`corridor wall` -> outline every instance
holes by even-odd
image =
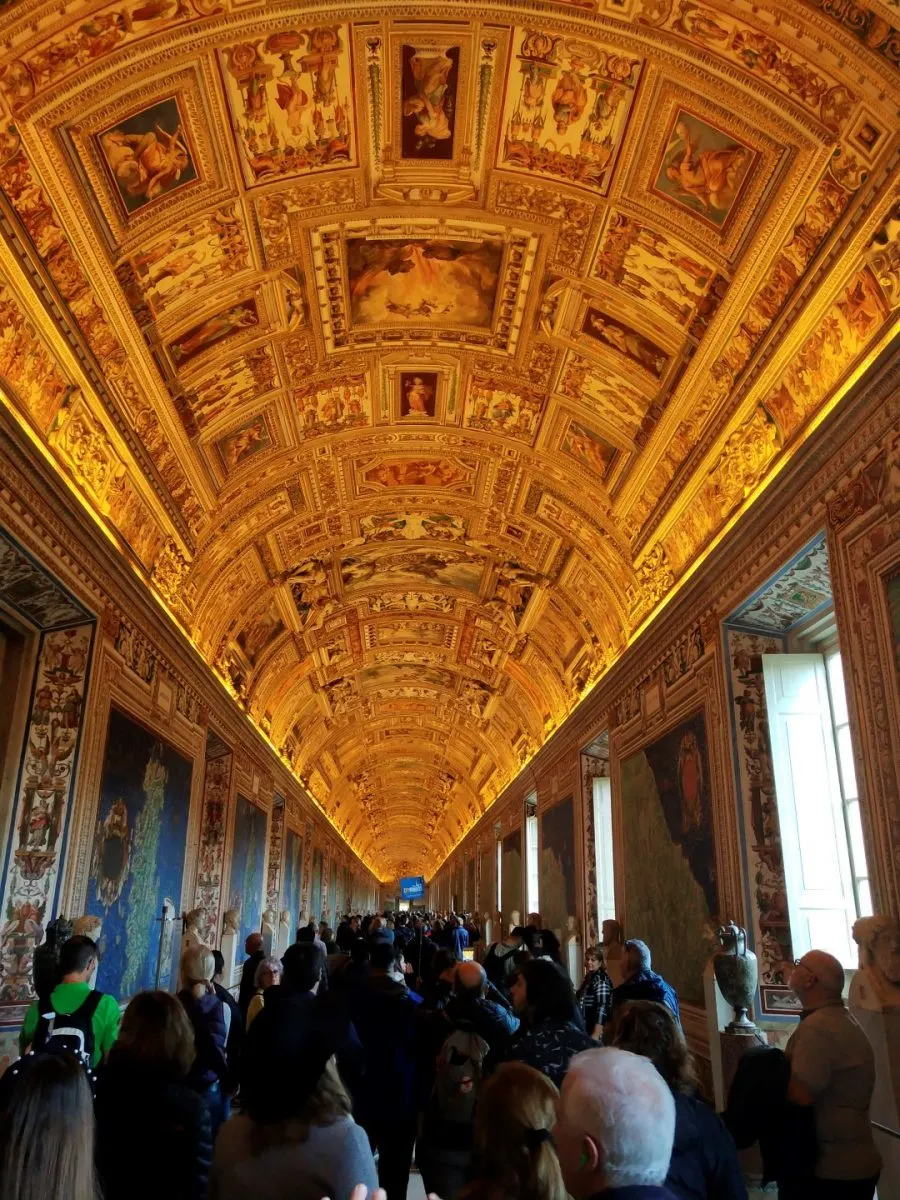
[[[900,915],[900,627],[896,622],[900,545],[900,369],[896,353],[849,395],[723,543],[697,569],[690,584],[629,649],[452,853],[491,854],[499,831],[522,820],[526,798],[537,791],[543,853],[550,848],[545,817],[572,795],[574,812],[577,937],[589,944],[598,938],[598,893],[593,816],[593,781],[608,774],[612,782],[616,912],[629,936],[645,936],[655,952],[655,965],[681,989],[685,1029],[696,1052],[710,1058],[702,975],[719,924],[732,919],[745,926],[762,965],[758,1016],[776,1039],[795,1018],[787,986],[791,938],[773,939],[766,921],[785,886],[777,819],[755,822],[737,705],[732,672],[746,670],[747,641],[735,640],[729,617],[788,562],[801,562],[812,580],[808,549],[819,541],[827,547],[836,624],[842,650],[875,911]],[[559,925],[559,898],[546,892],[548,919]],[[754,653],[778,649],[777,640],[755,637]]]
[[[0,418],[0,616],[16,655],[4,660],[4,739],[0,739],[0,836],[4,850],[2,876],[3,929],[0,933],[0,1068],[15,1056],[18,1030],[31,994],[31,960],[45,925],[58,914],[82,918],[101,946],[100,985],[124,1000],[147,985],[175,986],[182,913],[196,909],[198,934],[210,945],[220,944],[226,912],[234,909],[242,936],[260,926],[265,910],[290,909],[289,927],[308,906],[311,853],[334,864],[335,877],[352,878],[359,896],[374,896],[378,883],[198,656],[188,636],[130,577],[127,546],[112,547],[94,524],[75,512],[63,484],[11,437]],[[289,832],[290,866],[284,870],[285,827]]]

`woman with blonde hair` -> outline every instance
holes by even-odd
[[[85,1069],[70,1055],[47,1055],[37,1057],[23,1070],[7,1093],[0,1118],[0,1192],[5,1200],[47,1200],[51,1197],[64,1197],[68,1200],[99,1200],[94,1168],[94,1117],[92,1096]]]
[[[280,985],[283,972],[283,966],[281,960],[273,956],[262,958],[256,969],[254,980],[255,991],[247,1010],[245,1029],[249,1030],[252,1023],[264,1006],[265,1002],[265,992],[270,987]]]
[[[556,1119],[557,1088],[545,1075],[524,1063],[512,1062],[500,1066],[480,1088],[476,1111],[474,1137],[473,1181],[460,1193],[460,1200],[568,1200],[550,1131]]]
[[[230,1100],[225,1091],[229,1076],[226,1048],[228,1031],[223,1001],[216,995],[212,981],[215,970],[215,961],[212,951],[202,945],[188,950],[182,960],[182,977],[184,985],[178,996],[190,1020],[194,1033],[196,1056],[188,1077],[188,1083],[204,1097],[209,1111],[213,1141],[219,1127],[230,1113]]]

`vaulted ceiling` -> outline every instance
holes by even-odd
[[[734,517],[784,462],[896,327],[900,13],[882,1],[573,0],[555,3],[296,4],[251,0],[22,0],[0,7],[0,368],[5,402],[50,455],[349,843],[381,875],[433,870],[590,689]]]

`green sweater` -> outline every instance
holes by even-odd
[[[93,1065],[97,1066],[109,1051],[117,1038],[120,1015],[118,1003],[112,995],[103,994],[92,1019],[94,1038]],[[68,1015],[76,1011],[84,1002],[92,989],[88,983],[60,983],[51,994],[51,1005],[59,1015]],[[27,1010],[20,1037],[20,1052],[24,1053],[31,1043],[37,1028],[40,1016],[39,1004],[35,1000]]]

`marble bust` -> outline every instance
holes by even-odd
[[[239,910],[232,908],[225,911],[223,931],[224,934],[238,935],[240,931],[240,919]]]
[[[853,991],[855,1003],[864,1008],[879,1009],[900,1007],[900,923],[893,917],[877,915],[857,920],[852,928],[853,937],[859,947],[859,969],[854,979]]]

